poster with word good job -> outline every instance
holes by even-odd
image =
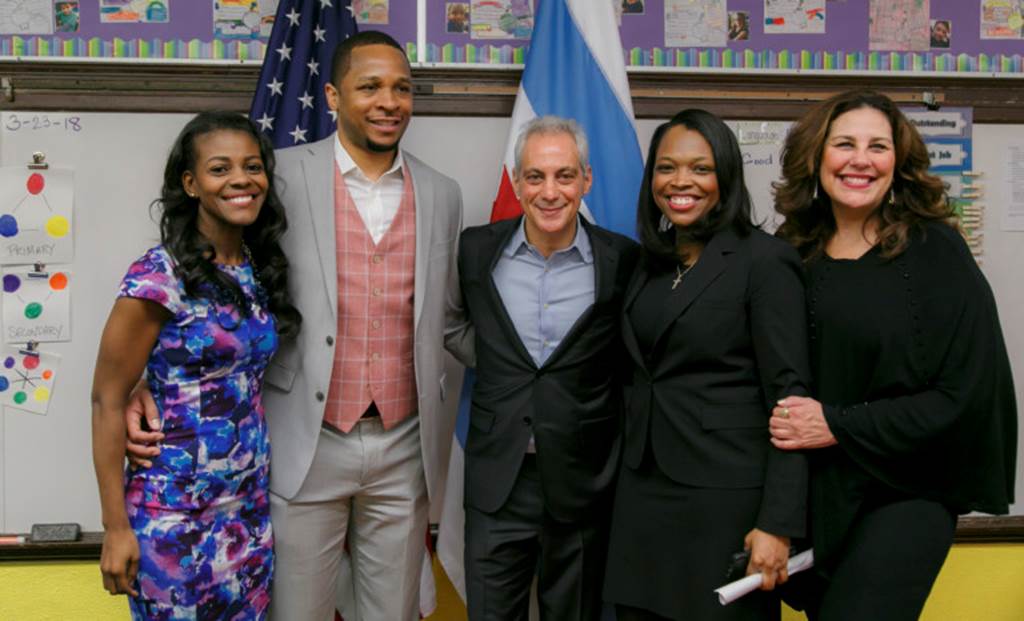
[[[73,256],[72,223],[73,188],[73,172],[69,169],[52,168],[46,169],[32,169],[23,165],[0,168],[0,265],[27,264],[38,262],[55,263],[70,262]]]
[[[4,270],[2,279],[3,287],[3,326],[5,343],[24,343],[29,341],[54,342],[70,340],[70,272],[52,270],[37,272],[31,267],[9,267]]]
[[[0,351],[0,404],[17,408],[39,414],[46,414],[51,397],[57,368],[61,359],[58,355],[44,352],[28,352],[16,346],[1,346]]]

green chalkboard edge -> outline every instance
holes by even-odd
[[[85,532],[79,541],[68,543],[27,543],[19,545],[0,545],[0,562],[77,561],[97,561],[100,556],[103,534],[99,532]],[[955,539],[956,543],[964,544],[983,543],[1024,543],[1024,516],[965,516],[959,518]]]

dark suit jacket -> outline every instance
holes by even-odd
[[[491,276],[501,253],[519,225],[519,218],[465,230],[460,238],[459,271],[464,307],[475,329],[476,374],[466,448],[465,505],[492,513],[504,504],[517,477],[532,431],[537,449],[537,459],[547,511],[557,521],[579,521],[590,507],[605,498],[618,464],[622,407],[620,377],[615,374],[623,356],[620,321],[623,297],[638,256],[638,246],[629,239],[585,223],[593,251],[595,270],[595,301],[576,322],[558,347],[539,369],[517,335]]]
[[[800,260],[792,247],[756,229],[744,238],[729,230],[718,233],[709,241],[692,270],[683,278],[681,295],[665,298],[668,305],[652,351],[641,351],[629,320],[623,320],[624,341],[633,362],[633,375],[626,388],[625,463],[638,469],[649,444],[660,469],[677,483],[706,488],[765,488],[756,527],[776,535],[803,536],[806,518],[807,466],[803,453],[788,453],[771,447],[768,424],[774,402],[788,395],[807,395],[809,378],[806,307]],[[650,272],[640,268],[629,286],[624,307],[626,315]]]

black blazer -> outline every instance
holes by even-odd
[[[781,451],[771,446],[768,423],[775,401],[789,395],[808,395],[809,378],[806,307],[800,259],[790,246],[757,229],[744,238],[729,229],[715,234],[681,284],[681,295],[666,297],[667,308],[652,351],[641,351],[629,319],[623,321],[624,341],[633,363],[632,379],[626,387],[625,464],[638,469],[649,446],[660,469],[677,483],[706,488],[765,488],[756,527],[773,534],[794,537],[804,535],[806,518],[807,464],[803,453]],[[650,272],[640,268],[629,285],[624,311],[626,315]]]
[[[638,256],[638,245],[623,236],[583,223],[593,248],[596,284],[594,304],[583,313],[551,356],[538,368],[518,336],[493,281],[492,272],[502,252],[519,225],[519,218],[464,230],[461,236],[459,255],[460,284],[466,312],[475,329],[476,381],[473,390],[465,463],[465,505],[487,512],[497,511],[505,502],[518,475],[532,431],[537,451],[537,460],[547,512],[559,521],[577,521],[609,491],[618,464],[622,406],[620,380],[615,371],[623,356],[620,322],[623,297]]]

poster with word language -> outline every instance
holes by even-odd
[[[34,169],[21,165],[0,168],[0,265],[27,264],[38,262],[51,263],[70,262],[73,256],[72,215],[74,178],[72,170],[58,168]]]
[[[46,414],[51,398],[60,357],[51,353],[25,350],[23,346],[0,346],[0,404],[38,414]]]
[[[6,267],[2,275],[3,293],[3,326],[5,343],[24,343],[29,341],[48,342],[59,342],[70,341],[70,289],[71,273],[49,267],[39,271],[32,267]]]

